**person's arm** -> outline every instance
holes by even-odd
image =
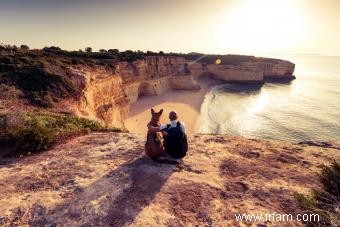
[[[159,127],[160,131],[165,131],[167,129],[167,125],[162,125]]]
[[[148,131],[151,132],[159,132],[160,131],[160,127],[155,127],[151,125],[148,125]]]

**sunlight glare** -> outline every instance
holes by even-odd
[[[287,48],[297,44],[301,33],[303,12],[296,1],[288,0],[284,1],[278,0],[244,0],[238,2],[233,8],[228,10],[223,17],[221,22],[217,29],[218,37],[220,44],[226,48],[232,44],[234,51],[253,52],[270,52]]]
[[[261,93],[259,97],[254,101],[256,102],[251,103],[251,104],[247,109],[246,113],[251,114],[256,114],[262,112],[264,108],[265,108],[269,101],[269,97],[267,93]]]

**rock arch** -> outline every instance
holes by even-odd
[[[138,98],[144,96],[149,96],[156,95],[157,93],[155,88],[152,84],[145,82],[143,83],[141,83],[138,88]]]

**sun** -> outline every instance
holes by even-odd
[[[235,3],[234,7],[229,7],[228,9],[220,20],[217,27],[218,41],[223,48],[229,48],[232,44],[232,48],[247,52],[274,52],[279,50],[282,51],[298,43],[301,32],[303,15],[303,12],[297,2],[299,1],[287,0],[242,0]]]

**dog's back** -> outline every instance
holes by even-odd
[[[151,158],[156,159],[161,156],[164,155],[164,147],[163,140],[162,136],[160,132],[154,132],[148,131],[147,136],[147,140],[145,146],[145,154]],[[147,126],[151,126],[155,127],[159,127],[160,125],[159,120],[160,122],[160,116],[162,115],[163,109],[158,112],[158,113],[151,109],[152,118],[151,119]]]

